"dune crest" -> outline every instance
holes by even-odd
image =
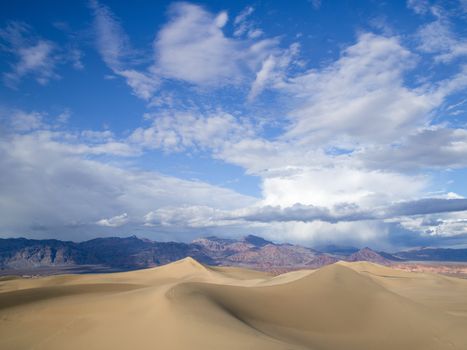
[[[48,277],[36,279],[12,279],[0,281],[0,349],[61,349],[66,345],[66,349],[126,349],[131,348],[148,349],[371,349],[467,349],[467,281],[436,275],[409,273],[370,263],[337,263],[317,270],[297,271],[277,276],[243,269],[205,266],[190,257],[167,265],[146,270],[111,274]]]

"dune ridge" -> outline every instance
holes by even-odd
[[[11,279],[0,281],[0,349],[126,349],[130,348],[149,349],[368,349],[467,349],[467,281],[433,274],[409,273],[370,263],[338,263],[316,270],[296,271],[277,276],[261,272],[237,268],[205,266],[190,257],[173,263],[150,269],[111,274],[50,276],[36,279]]]

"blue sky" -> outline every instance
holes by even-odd
[[[17,1],[0,5],[0,212],[0,235],[83,240],[98,236],[138,234],[152,239],[189,241],[201,235],[235,236],[253,233],[274,240],[313,245],[335,243],[391,249],[425,245],[442,246],[467,246],[467,1],[333,1],[183,2],[163,1],[136,5],[120,1],[86,1],[69,3]]]

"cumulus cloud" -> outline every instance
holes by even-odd
[[[273,212],[280,216],[276,209],[298,205],[295,210],[287,209],[287,214],[303,213],[332,224],[342,221],[363,220],[384,220],[388,214],[369,212],[368,208],[379,208],[383,211],[389,210],[387,203],[406,201],[423,196],[430,187],[429,177],[409,171],[424,165],[438,167],[455,164],[462,167],[464,130],[425,126],[431,121],[432,111],[442,103],[446,95],[460,89],[464,85],[459,75],[432,88],[420,87],[407,88],[404,84],[404,74],[413,67],[414,54],[402,46],[398,38],[366,34],[359,35],[357,43],[344,49],[341,58],[321,69],[309,71],[291,78],[283,75],[274,82],[276,88],[291,95],[300,106],[292,109],[292,118],[284,134],[273,141],[258,136],[258,130],[227,114],[202,116],[184,113],[154,118],[152,127],[136,129],[131,138],[133,142],[150,147],[172,151],[182,151],[195,148],[212,151],[213,156],[243,167],[248,173],[262,176],[262,198],[258,205],[264,209],[263,215]],[[342,202],[349,203],[360,209],[357,213],[337,214],[335,210]],[[261,89],[261,84],[272,75],[272,64],[257,77],[256,88]],[[224,225],[229,222],[217,212],[208,220],[211,227],[216,222]],[[166,210],[162,222],[171,222]],[[202,217],[208,210],[198,212]],[[195,221],[198,227],[203,219]]]
[[[369,33],[359,35],[357,43],[345,49],[338,60],[323,70],[313,70],[292,79],[284,87],[298,99],[299,107],[290,112],[294,123],[285,137],[316,143],[337,142],[353,145],[357,142],[386,142],[394,140],[399,136],[425,124],[428,119],[428,113],[441,102],[426,91],[404,87],[403,74],[412,67],[417,58],[408,50],[401,45],[398,38],[379,36]]]
[[[228,37],[223,29],[229,19],[226,11],[215,14],[209,12],[202,7],[186,3],[175,3],[169,9],[170,20],[158,33],[154,44],[156,63],[154,67],[154,71],[166,77],[184,81],[197,85],[208,86],[222,86],[239,84],[245,80],[245,71],[255,71],[263,60],[276,49],[277,39],[267,39],[257,40],[257,34],[245,39],[238,38],[240,34],[237,29],[237,38]],[[236,17],[235,22],[238,26],[243,23],[251,10]]]
[[[224,12],[214,15],[195,5],[184,3],[177,3],[171,6],[170,13],[171,19],[169,23],[161,29],[154,44],[158,66],[157,70],[165,76],[198,84],[216,84],[223,80],[227,84],[240,73],[237,56],[241,50],[235,41],[230,40],[224,35],[222,28],[227,20],[227,16]]]
[[[364,33],[359,35],[355,44],[343,49],[340,58],[324,67],[291,76],[284,71],[276,71],[277,56],[268,56],[258,73],[249,95],[256,98],[267,84],[292,98],[291,118],[284,134],[273,140],[260,137],[259,130],[228,114],[201,115],[180,112],[164,116],[156,116],[151,127],[137,129],[131,137],[132,141],[147,147],[176,152],[195,149],[210,150],[213,156],[243,167],[248,173],[261,176],[262,197],[254,210],[243,214],[219,211],[213,208],[169,208],[153,211],[147,215],[148,224],[181,225],[185,221],[189,227],[209,227],[244,224],[267,225],[272,229],[271,222],[286,223],[290,229],[306,224],[316,228],[315,221],[326,222],[327,232],[336,231],[331,225],[338,225],[342,229],[348,222],[355,222],[365,231],[374,224],[368,224],[368,220],[380,222],[382,231],[391,230],[385,222],[409,215],[429,215],[443,212],[442,205],[462,205],[448,210],[464,210],[461,202],[412,201],[424,196],[430,186],[430,177],[413,171],[425,167],[463,167],[465,129],[449,129],[444,125],[430,126],[436,109],[444,102],[446,96],[462,89],[466,85],[461,73],[432,85],[406,86],[404,78],[413,68],[418,57],[402,45],[399,38]],[[341,205],[348,202],[353,210]]]

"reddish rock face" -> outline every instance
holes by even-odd
[[[349,256],[346,260],[349,261],[353,262],[358,261],[367,261],[383,265],[390,265],[391,263],[392,262],[385,258],[383,256],[367,247],[366,247]]]
[[[221,265],[234,265],[260,269],[264,270],[283,269],[287,270],[301,268],[309,268],[312,266],[317,266],[321,263],[326,264],[334,262],[338,260],[329,256],[323,258],[324,255],[310,248],[289,244],[276,244],[256,236],[251,235],[239,240],[229,240],[212,237],[197,239],[193,243],[202,246],[205,252],[212,257]],[[318,255],[322,255],[319,259],[315,259]]]

